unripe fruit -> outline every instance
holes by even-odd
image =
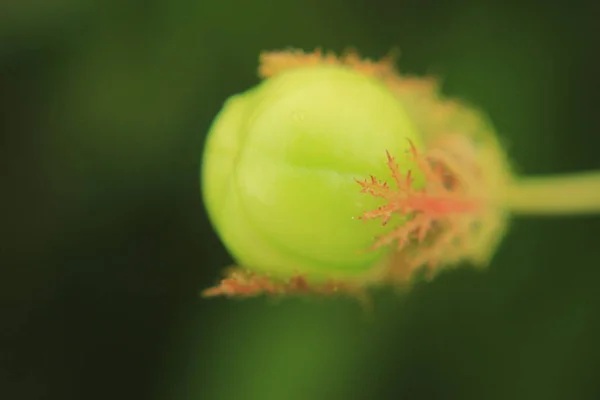
[[[405,155],[412,141],[419,148],[422,142],[401,104],[386,87],[375,79],[345,67],[323,65],[296,68],[280,73],[247,92],[230,98],[215,120],[208,135],[202,166],[202,191],[211,222],[238,264],[251,271],[283,279],[300,276],[314,282],[354,280],[372,274],[389,252],[390,247],[368,252],[363,251],[371,246],[375,237],[402,223],[402,215],[383,229],[378,221],[357,221],[356,217],[383,204],[381,199],[361,194],[355,179],[365,179],[371,174],[382,178],[390,176],[390,172],[382,157],[387,153]],[[416,167],[408,158],[400,158],[400,169],[405,172]],[[413,184],[417,188],[423,181],[416,179]]]
[[[352,51],[341,57],[319,52],[291,51],[263,53],[259,70],[265,81],[255,88],[228,100],[210,129],[203,159],[202,190],[209,215],[217,232],[239,265],[216,286],[205,291],[204,295],[235,295],[348,292],[361,293],[364,288],[383,283],[406,284],[423,268],[430,278],[439,270],[465,261],[482,267],[489,262],[506,228],[507,214],[504,204],[506,189],[512,180],[509,164],[492,128],[478,111],[459,102],[442,98],[435,80],[403,76],[398,73],[389,57],[376,62],[361,59]]]

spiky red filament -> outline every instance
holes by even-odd
[[[456,253],[460,251],[460,240],[467,240],[476,216],[483,205],[482,201],[470,195],[457,171],[453,174],[440,162],[434,162],[418,152],[414,144],[410,141],[410,149],[407,156],[412,160],[425,180],[424,187],[414,188],[413,172],[410,170],[403,174],[393,156],[387,152],[387,162],[395,188],[391,188],[387,182],[378,180],[374,175],[365,180],[357,180],[363,192],[384,200],[386,203],[374,210],[367,211],[359,218],[364,220],[381,218],[382,225],[386,225],[395,213],[404,217],[402,224],[390,232],[376,238],[371,250],[396,243],[397,251],[403,251],[409,244],[416,243],[421,244],[428,239],[428,244],[412,248],[414,255],[403,260],[410,263],[413,268],[427,263],[432,267],[443,262],[443,254],[446,249],[456,258]]]
[[[355,298],[365,305],[367,305],[369,301],[363,286],[341,282],[329,281],[318,283],[311,283],[304,277],[300,275],[295,275],[286,280],[272,278],[266,275],[252,272],[238,267],[233,267],[225,272],[225,278],[220,281],[218,285],[207,289],[202,292],[203,297],[227,296],[232,297],[252,297],[262,295],[269,295],[273,296],[282,295],[306,295],[313,294],[325,296],[334,295],[338,293],[351,296]]]

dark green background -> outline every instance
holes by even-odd
[[[590,2],[549,2],[416,1],[356,1],[128,0],[3,0],[0,4],[0,164],[1,177],[0,298],[0,399],[258,399],[599,399],[600,393],[600,218],[517,219],[488,271],[480,272],[461,267],[403,296],[378,292],[374,316],[369,319],[349,300],[202,300],[197,292],[215,282],[221,268],[231,261],[208,222],[199,190],[199,165],[207,128],[227,97],[257,84],[256,65],[259,51],[291,46],[309,49],[320,46],[338,51],[352,45],[369,57],[379,57],[396,45],[402,50],[401,67],[405,72],[442,76],[446,93],[473,102],[488,112],[522,174],[543,174],[600,168],[600,51],[600,7]]]

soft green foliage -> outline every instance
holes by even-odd
[[[300,273],[312,278],[345,277],[367,272],[388,251],[360,252],[370,246],[375,235],[385,233],[376,221],[361,222],[356,220],[363,212],[379,205],[376,198],[362,195],[355,179],[362,179],[371,173],[381,178],[390,176],[384,158],[386,150],[398,155],[404,155],[409,145],[408,138],[419,146],[420,140],[404,110],[388,89],[378,82],[356,72],[340,67],[323,66],[290,70],[269,79],[251,91],[232,97],[217,117],[210,131],[203,161],[203,195],[214,226],[238,263],[253,270],[283,276]],[[400,168],[405,170],[411,167],[409,161],[400,159]]]

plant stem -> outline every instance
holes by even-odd
[[[560,175],[554,175],[539,177],[527,177],[518,179],[507,189],[506,203],[509,209],[516,214],[543,215],[558,215],[595,214],[600,213],[600,171],[589,172]]]

